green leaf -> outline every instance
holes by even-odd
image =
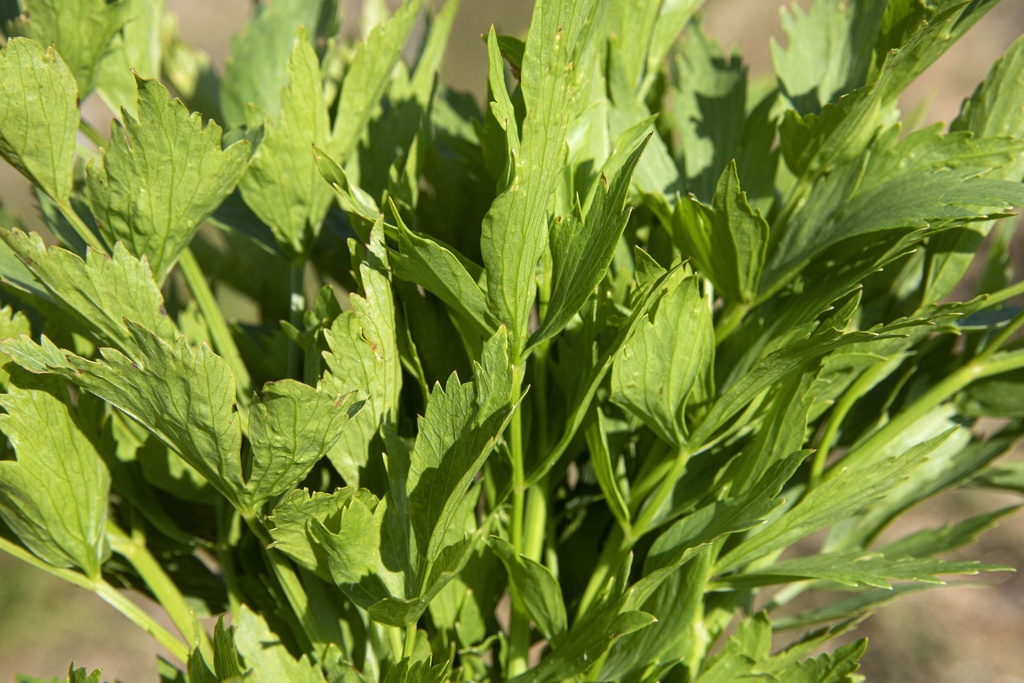
[[[0,417],[0,429],[7,437],[17,456],[17,461],[0,461],[0,517],[32,552],[55,567],[78,567],[91,579],[99,579],[102,565],[110,552],[105,536],[110,474],[89,435],[95,428],[86,424],[73,407],[64,382],[48,377],[35,377],[21,370],[11,375],[8,393],[0,396],[0,405],[8,412]]]
[[[438,297],[453,310],[465,317],[482,337],[488,337],[499,327],[494,321],[485,296],[480,286],[467,268],[470,263],[436,240],[411,232],[399,216],[398,221],[398,250],[390,250],[390,260],[395,273],[399,278],[418,284]]]
[[[329,454],[332,463],[350,485],[359,486],[359,468],[365,466],[370,456],[370,443],[380,427],[396,425],[402,381],[401,366],[396,338],[395,307],[388,270],[388,257],[382,232],[382,218],[378,220],[370,234],[370,245],[358,267],[364,295],[350,294],[349,301],[352,309],[341,314],[324,334],[329,350],[323,354],[327,367],[323,379],[325,389],[336,395],[357,390],[364,402],[359,414],[354,417]]]
[[[136,357],[139,352],[136,339],[125,323],[125,319],[136,321],[166,341],[172,341],[178,334],[174,323],[165,311],[163,299],[146,262],[137,260],[122,244],[116,244],[111,257],[89,250],[84,260],[75,254],[59,247],[46,247],[38,234],[27,234],[17,230],[0,229],[0,238],[36,277],[45,292],[62,312],[96,334],[103,343],[115,346],[129,356]]]
[[[244,665],[246,669],[245,680],[250,680],[254,683],[277,683],[283,681],[299,683],[323,683],[325,679],[319,667],[310,661],[308,655],[303,654],[297,661],[290,653],[277,634],[270,630],[263,616],[254,612],[246,605],[242,605],[238,613],[237,621],[233,626],[235,644],[244,661]]]
[[[111,111],[119,112],[123,106],[132,116],[137,118],[136,87],[136,78],[157,79],[161,76],[161,68],[163,41],[162,32],[166,0],[125,0],[127,19],[120,31],[115,35],[108,53],[101,62],[96,87],[98,93]]]
[[[896,141],[899,130],[895,127],[887,130],[873,146],[871,152],[833,172],[814,186],[813,193],[788,222],[779,239],[773,231],[768,261],[765,266],[761,289],[771,292],[825,248],[850,237],[889,230],[927,227],[931,223],[961,224],[990,219],[988,214],[1003,211],[1009,206],[1024,203],[1024,190],[1020,184],[989,178],[989,174],[1006,164],[1019,163],[1024,153],[1024,143],[1006,138],[973,139],[966,133],[941,134],[938,127],[921,130]]]
[[[474,382],[462,384],[453,372],[443,389],[438,382],[431,392],[424,417],[418,419],[418,434],[410,456],[407,484],[409,516],[419,554],[432,562],[439,556],[444,536],[459,503],[503,431],[515,407],[511,405],[513,375],[509,355],[509,341],[503,326],[485,345],[480,364],[474,363]]]
[[[252,447],[252,472],[246,485],[246,496],[249,509],[255,511],[266,500],[292,489],[329,450],[337,442],[352,416],[360,409],[353,391],[340,397],[322,387],[314,388],[293,380],[283,380],[264,385],[262,400],[252,405],[248,434]]]
[[[566,326],[579,311],[606,274],[616,247],[630,215],[630,209],[624,206],[632,174],[649,139],[649,135],[632,152],[610,182],[603,173],[596,184],[596,193],[585,217],[581,220],[572,214],[556,219],[551,230],[552,275],[551,292],[546,315],[540,326],[530,338],[529,346],[537,345],[553,337]]]
[[[87,166],[87,190],[90,208],[100,225],[102,234],[109,243],[124,242],[135,256],[148,259],[158,285],[163,282],[180,254],[188,245],[200,224],[214,212],[232,191],[244,172],[249,150],[249,143],[243,140],[221,149],[222,129],[212,121],[204,128],[201,115],[190,113],[179,100],[171,100],[168,92],[158,81],[137,79],[138,97],[138,121],[127,112],[123,113],[123,123],[113,122],[109,147],[101,152],[100,161]]]
[[[338,529],[338,518],[342,510],[349,506],[354,495],[363,498],[364,508],[376,506],[376,500],[369,491],[345,487],[331,493],[317,492],[311,493],[305,489],[293,491],[286,499],[273,510],[270,519],[274,526],[269,531],[274,540],[273,547],[287,555],[299,565],[315,573],[326,581],[331,581],[328,557],[310,531],[310,522],[315,519],[329,530]]]
[[[322,86],[323,78],[317,56],[306,37],[305,29],[299,28],[288,63],[288,85],[282,90],[280,111],[275,120],[265,119],[262,139],[254,152],[248,170],[239,181],[239,189],[245,202],[261,220],[270,227],[279,246],[289,259],[305,256],[317,236],[333,196],[331,189],[321,178],[312,150],[314,144],[332,155],[337,155],[338,145],[330,130],[330,123]],[[249,126],[257,126],[262,120],[256,109],[248,108],[246,121]]]
[[[44,51],[40,43],[22,38],[11,38],[0,54],[0,121],[4,121],[0,133],[0,155],[59,204],[67,205],[72,188],[72,170],[79,115],[74,77],[66,64],[51,46]]]
[[[755,299],[768,243],[768,224],[758,211],[751,209],[745,193],[740,188],[735,161],[730,161],[719,179],[711,206],[704,205],[693,197],[677,200],[673,220],[673,237],[684,256],[690,257],[699,272],[709,278],[726,299],[735,303],[748,303]]]
[[[1014,41],[1003,56],[993,64],[988,74],[969,99],[965,101],[959,116],[950,125],[951,131],[968,130],[978,136],[1010,136],[1018,138],[1024,136],[1024,121],[1019,115],[1020,107],[1024,105],[1024,36]],[[1004,176],[1011,180],[1015,178]]]
[[[388,88],[392,72],[397,64],[418,16],[423,0],[405,0],[388,21],[375,27],[366,39],[359,44],[345,75],[332,134],[337,143],[335,154],[338,163],[344,165],[355,148],[371,116]]]
[[[30,336],[32,331],[30,322],[24,313],[20,311],[14,312],[10,306],[3,306],[0,310],[0,339],[18,337],[22,335]],[[10,374],[4,366],[10,358],[0,354],[0,390],[6,391]]]
[[[910,475],[926,461],[931,451],[940,447],[953,434],[952,430],[917,445],[905,452],[879,462],[861,463],[857,466],[837,470],[819,486],[810,491],[794,506],[760,533],[752,535],[721,558],[716,565],[716,573],[725,572],[786,547],[809,534],[857,514],[878,501],[897,482]]]
[[[546,567],[516,552],[510,544],[496,536],[491,536],[488,540],[493,551],[505,567],[508,574],[513,603],[525,610],[545,638],[551,639],[565,631],[568,623],[561,588],[557,580]]]
[[[873,42],[881,25],[886,4],[862,0],[840,5],[821,0],[816,0],[807,11],[794,4],[790,10],[783,8],[781,14],[782,26],[788,37],[788,47],[784,49],[772,39],[771,50],[775,69],[789,99],[802,111],[814,110],[819,106],[833,101],[837,97],[865,84],[868,71],[874,57]]]
[[[866,586],[890,589],[892,580],[942,584],[936,575],[963,574],[973,575],[981,571],[1006,571],[1012,568],[1004,566],[984,564],[974,561],[961,562],[940,560],[932,558],[891,558],[879,553],[848,552],[844,553],[828,553],[778,562],[754,571],[749,571],[721,578],[712,585],[719,587],[749,587],[769,585],[810,579],[823,580],[851,587]]]
[[[255,14],[246,25],[242,33],[233,37],[220,92],[220,106],[223,111],[225,124],[229,127],[237,127],[247,123],[246,107],[252,104],[273,118],[277,118],[282,106],[281,90],[291,79],[287,67],[297,31],[303,26],[307,34],[317,37],[333,34],[336,29],[337,2],[330,0],[282,0],[277,2],[257,4]]]
[[[535,298],[535,269],[547,242],[547,209],[550,197],[566,160],[565,136],[572,110],[572,99],[576,78],[572,67],[574,55],[583,47],[579,42],[594,13],[597,4],[592,0],[574,3],[549,1],[535,5],[524,54],[521,87],[527,113],[523,125],[519,155],[510,156],[511,169],[509,185],[498,195],[484,219],[482,227],[481,250],[488,275],[488,302],[496,317],[509,328],[513,357],[521,355],[526,340],[528,320]]]
[[[679,446],[686,443],[687,428],[683,414],[689,401],[704,396],[714,361],[714,333],[709,295],[701,295],[698,277],[690,276],[685,278],[659,301],[648,320],[640,323],[635,333],[624,345],[612,367],[611,387],[613,400],[640,418],[666,442]]]
[[[111,48],[111,41],[129,18],[129,5],[123,0],[108,2],[104,0],[23,0],[24,13],[15,26],[17,32],[44,45],[53,45],[67,64],[75,78],[80,99],[84,100],[92,91],[99,76],[101,62]]]
[[[240,455],[241,439],[240,420],[234,409],[235,382],[227,363],[204,345],[195,353],[187,345],[184,337],[179,337],[172,345],[138,324],[127,322],[128,329],[138,349],[137,362],[114,349],[101,349],[102,360],[90,361],[55,346],[44,336],[40,346],[25,338],[0,342],[0,349],[29,371],[57,375],[108,402],[133,418],[166,443],[231,501],[238,504],[244,487]]]
[[[628,506],[616,478],[612,459],[607,440],[607,429],[603,412],[599,408],[596,412],[596,420],[587,428],[585,435],[592,465],[599,485],[610,510],[624,531],[628,531],[630,527],[630,514]]]

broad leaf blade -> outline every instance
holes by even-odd
[[[40,346],[25,338],[0,342],[0,349],[29,371],[60,376],[127,413],[166,443],[231,501],[237,503],[244,488],[240,458],[241,434],[239,417],[234,409],[235,382],[227,363],[204,345],[195,353],[181,336],[171,345],[143,327],[129,322],[128,328],[139,350],[136,362],[114,349],[102,349],[102,360],[90,361],[56,347],[46,337]]]
[[[201,223],[214,212],[232,191],[245,170],[249,149],[248,141],[239,141],[221,150],[222,129],[211,120],[204,128],[200,114],[189,112],[179,100],[171,100],[168,92],[158,81],[137,79],[138,97],[138,120],[125,112],[123,124],[113,123],[110,146],[101,152],[100,163],[87,166],[87,186],[90,209],[100,224],[102,233],[109,243],[123,241],[136,257],[147,257],[157,283],[162,283],[180,254],[187,246]]]
[[[112,40],[129,18],[129,5],[123,0],[108,2],[104,0],[26,0],[23,4],[25,13],[15,24],[18,32],[45,45],[53,44],[73,73],[80,98],[85,99],[92,91],[99,75],[101,62],[110,49]]]
[[[489,540],[492,549],[505,567],[508,574],[513,602],[525,610],[544,637],[550,639],[565,631],[567,624],[567,618],[561,589],[556,579],[546,567],[516,552],[510,544],[492,535]]]
[[[282,92],[280,113],[275,120],[265,120],[263,138],[255,150],[247,172],[242,176],[239,186],[244,201],[262,221],[270,227],[279,246],[289,259],[305,255],[319,231],[333,196],[330,188],[321,178],[312,150],[314,144],[333,156],[337,154],[336,138],[332,137],[327,109],[322,90],[322,76],[318,59],[306,36],[305,30],[300,29],[294,41],[287,71],[289,83]],[[247,122],[254,126],[260,123],[256,116],[257,110],[250,108]]]
[[[252,406],[248,435],[253,449],[252,472],[246,485],[246,495],[250,509],[254,510],[271,497],[287,492],[302,480],[313,466],[337,441],[350,419],[359,409],[354,393],[336,396],[321,387],[317,389],[293,380],[284,380],[264,385],[262,400]]]
[[[50,564],[59,567],[79,567],[91,580],[99,577],[102,564],[109,554],[105,536],[110,475],[83,422],[72,405],[63,381],[48,377],[37,377],[20,370],[12,376],[8,393],[0,397],[0,405],[8,412],[0,417],[0,428],[10,441],[17,456],[17,461],[0,461],[0,516],[30,550]]]
[[[115,346],[129,356],[136,357],[138,353],[137,341],[125,323],[126,319],[136,321],[166,341],[172,341],[178,334],[175,324],[165,311],[162,295],[152,276],[146,260],[138,260],[121,244],[115,245],[112,256],[108,257],[90,250],[84,260],[75,254],[59,247],[46,247],[38,234],[28,234],[15,230],[0,230],[0,238],[38,279],[45,291],[64,314],[74,318],[87,329],[93,330],[102,343]]]
[[[66,64],[52,47],[45,50],[35,41],[22,38],[11,38],[0,54],[0,121],[4,122],[0,135],[0,155],[58,203],[68,204],[71,191],[75,140],[79,123],[79,115],[74,77]]]

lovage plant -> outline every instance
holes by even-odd
[[[819,0],[785,14],[786,46],[773,45],[776,79],[749,83],[744,65],[702,32],[698,1],[537,0],[526,41],[488,32],[486,107],[437,78],[458,3],[450,0],[435,14],[419,0],[365,2],[362,41],[340,40],[337,0],[279,0],[258,6],[220,74],[178,37],[160,1],[22,0],[0,56],[0,154],[34,184],[46,234],[25,233],[6,218],[1,248],[4,460],[0,462],[0,550],[103,597],[167,649],[157,669],[164,681],[426,682],[431,681],[854,681],[865,641],[830,649],[829,642],[895,596],[953,575],[1008,568],[944,558],[1009,512],[1004,509],[902,537],[879,536],[903,512],[940,492],[967,485],[1024,490],[1021,462],[995,464],[1024,430],[1024,314],[1012,304],[1024,290],[1006,271],[1012,207],[1024,205],[1024,38],[997,63],[949,127],[903,128],[896,102],[902,90],[993,6],[996,0]],[[78,104],[92,96],[117,113],[107,132],[83,121]],[[172,633],[125,596],[128,588],[147,594],[170,615]],[[972,295],[950,301],[973,261],[984,267]],[[70,680],[99,680],[100,673],[71,668]],[[978,419],[994,417],[998,430],[975,430]]]

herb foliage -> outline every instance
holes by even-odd
[[[1012,508],[880,543],[879,536],[901,513],[940,492],[967,485],[1022,491],[1020,463],[994,464],[1024,431],[1024,313],[1012,303],[1024,290],[1004,268],[1013,207],[1024,205],[1024,38],[1013,44],[948,128],[903,129],[896,97],[996,2],[819,0],[783,14],[788,46],[772,45],[777,79],[749,83],[744,65],[702,32],[698,1],[538,0],[525,41],[489,31],[487,107],[447,87],[437,78],[458,2],[427,12],[420,0],[365,3],[362,41],[341,41],[337,1],[281,0],[261,6],[233,45],[224,75],[175,35],[159,1],[23,0],[0,56],[0,155],[34,183],[48,237],[0,228],[2,393],[0,427],[10,448],[0,467],[0,549],[100,596],[167,648],[162,681],[613,681],[854,681],[865,640],[831,650],[827,643],[900,593],[941,583],[940,577],[1009,568],[942,557],[971,542]],[[256,304],[261,324],[235,324],[215,296],[230,287]],[[108,137],[82,120],[78,104],[94,92],[116,112]],[[122,587],[141,589],[165,608],[177,632],[166,630],[124,596]],[[950,301],[976,259],[985,271],[972,298]],[[802,607],[803,593],[843,591],[830,602]],[[994,436],[972,429],[980,418],[1001,418]],[[100,674],[70,667],[69,681],[99,681]],[[224,614],[210,633],[197,619]]]

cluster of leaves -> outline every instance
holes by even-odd
[[[1024,349],[1013,335],[1024,323],[1007,266],[1010,207],[1024,205],[1024,38],[1010,48],[947,129],[902,130],[896,103],[901,91],[996,3],[992,0],[822,0],[783,15],[789,46],[772,45],[777,78],[750,82],[738,55],[727,55],[701,30],[698,1],[538,0],[526,41],[489,31],[487,107],[437,79],[458,1],[433,14],[407,0],[392,14],[380,0],[365,2],[362,41],[340,41],[336,0],[279,0],[257,8],[219,76],[204,56],[179,40],[159,1],[23,0],[0,56],[0,154],[33,182],[49,237],[0,228],[3,434],[10,454],[0,462],[0,549],[99,595],[167,647],[158,670],[164,681],[735,681],[854,681],[864,641],[814,655],[893,596],[942,582],[936,577],[1006,568],[941,558],[989,528],[1007,509],[879,543],[880,532],[905,510],[938,493],[965,484],[1024,491],[1024,468],[992,464],[1024,431]],[[116,113],[108,138],[82,121],[78,104],[94,92]],[[122,595],[123,586],[145,591],[165,608],[179,633],[166,631]],[[976,297],[947,302],[991,232]],[[216,297],[244,302],[259,323],[229,323]],[[1000,417],[998,432],[982,437],[972,427],[980,417]],[[841,590],[832,600],[801,607],[801,594]],[[211,634],[197,619],[224,614]],[[100,680],[72,666],[69,681]]]

